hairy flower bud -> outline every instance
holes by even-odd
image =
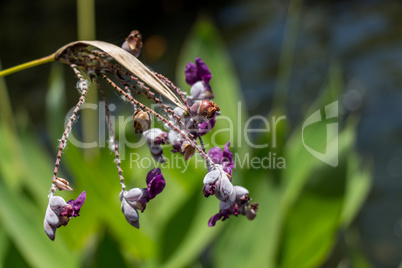
[[[148,130],[151,125],[151,118],[150,113],[141,109],[139,109],[134,112],[133,117],[135,131],[136,135],[138,133],[143,133],[143,132]]]
[[[252,220],[256,217],[256,213],[258,210],[258,203],[253,203],[253,205],[252,203],[248,209],[247,208],[246,215],[247,219]]]
[[[220,108],[213,102],[209,100],[201,100],[203,101],[198,101],[193,104],[190,108],[190,114],[193,119],[199,122],[205,122],[214,117],[215,113],[220,111]]]
[[[141,51],[141,49],[143,45],[142,41],[142,37],[138,30],[133,30],[130,34],[125,40],[126,41],[122,44],[122,48],[130,53],[136,57],[138,57]]]
[[[181,150],[184,154],[184,160],[186,161],[193,156],[195,151],[195,147],[191,145],[191,143],[187,141],[183,142],[183,143],[181,147]]]

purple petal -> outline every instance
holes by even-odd
[[[72,209],[72,213],[71,213],[70,217],[75,217],[79,216],[80,209],[84,203],[86,198],[86,192],[84,191],[75,199],[77,200],[73,200],[73,199],[68,201],[67,204],[71,205]]]
[[[216,222],[219,220],[225,221],[224,220],[229,218],[229,214],[227,212],[223,211],[224,212],[220,212],[211,217],[208,223],[208,226],[211,227],[215,226]]]
[[[199,132],[200,135],[202,136],[206,134],[210,131],[211,131],[214,126],[216,122],[216,113],[213,118],[206,122],[205,122],[198,124]]]
[[[223,158],[222,162],[224,171],[232,175],[232,170],[235,166],[235,164],[233,160],[233,156],[229,149],[230,142],[229,142],[224,146],[223,151]]]
[[[186,82],[191,85],[192,85],[198,81],[200,80],[197,74],[197,68],[196,64],[190,62],[186,65],[185,70]]]
[[[222,150],[218,147],[214,147],[210,149],[208,153],[209,156],[215,164],[220,164],[222,162],[223,158],[223,154]]]
[[[148,173],[146,181],[148,185],[148,195],[149,199],[152,199],[157,195],[162,192],[165,186],[165,181],[160,169],[159,168],[155,168]]]
[[[197,57],[195,60],[197,68],[197,74],[200,79],[198,80],[203,80],[209,87],[209,82],[212,77],[211,73],[208,67],[204,62],[203,60]]]

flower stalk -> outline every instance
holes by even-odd
[[[21,64],[4,70],[0,71],[0,77],[2,77],[10,75],[14,73],[18,72],[31,68],[44,64],[49,63],[55,61],[55,53],[48,56],[38,59]]]

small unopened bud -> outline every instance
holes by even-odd
[[[143,45],[142,41],[142,37],[139,31],[135,30],[130,33],[130,35],[124,40],[126,41],[122,44],[122,48],[130,53],[136,57],[138,57],[141,51],[141,49]]]
[[[191,157],[192,157],[195,151],[195,147],[190,144],[190,142],[186,141],[185,143],[184,141],[181,147],[181,149],[184,154],[184,160],[186,161]]]
[[[213,102],[209,100],[201,100],[203,101],[198,101],[193,104],[190,109],[190,114],[193,119],[199,122],[205,122],[214,117],[215,113],[220,111],[220,108]]]
[[[60,178],[56,178],[55,182],[54,180],[55,186],[56,186],[58,190],[62,191],[63,190],[72,191],[73,189],[69,186],[69,182],[67,180]]]
[[[250,200],[249,193],[247,189],[241,186],[234,186],[234,189],[236,193],[236,202],[241,205],[244,204],[245,204]]]
[[[258,203],[255,203],[251,204],[249,208],[248,208],[246,212],[246,216],[249,220],[253,220],[256,216],[256,212],[258,211]]]
[[[151,124],[151,118],[150,113],[141,109],[139,109],[134,112],[133,117],[135,132],[136,133],[141,133],[148,130]]]

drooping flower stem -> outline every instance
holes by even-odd
[[[56,159],[53,178],[52,180],[51,195],[55,194],[56,188],[55,183],[57,178],[57,174],[59,169],[61,158],[62,153],[66,146],[67,141],[68,137],[71,132],[73,124],[77,117],[77,114],[80,109],[80,107],[84,104],[86,95],[88,90],[88,82],[84,78],[80,72],[75,64],[71,64],[70,66],[73,70],[79,80],[79,88],[81,92],[81,95],[77,104],[72,114],[69,119],[59,144],[59,148]]]
[[[98,80],[95,77],[95,81],[99,90],[100,94],[105,106],[105,111],[108,125],[109,129],[109,134],[111,138],[112,145],[115,156],[115,161],[117,168],[120,180],[120,183],[122,187],[123,192],[124,191],[126,187],[124,183],[124,178],[122,174],[121,163],[121,162],[118,150],[118,145],[116,139],[115,134],[110,117],[110,113],[107,102],[105,94]]]
[[[108,77],[104,74],[102,74],[102,78],[103,78],[114,88],[125,97],[129,100],[142,108],[142,109],[147,111],[151,113],[156,117],[164,122],[168,125],[178,133],[190,143],[203,157],[207,162],[207,164],[208,164],[212,166],[216,166],[215,165],[211,158],[197,145],[197,141],[194,140],[189,137],[173,124],[169,121],[156,112],[135,99],[130,95],[118,86]]]
[[[0,77],[6,76],[17,72],[21,71],[40,65],[54,61],[55,61],[54,54],[51,54],[51,55],[38,59],[21,64],[4,70],[0,71]]]

